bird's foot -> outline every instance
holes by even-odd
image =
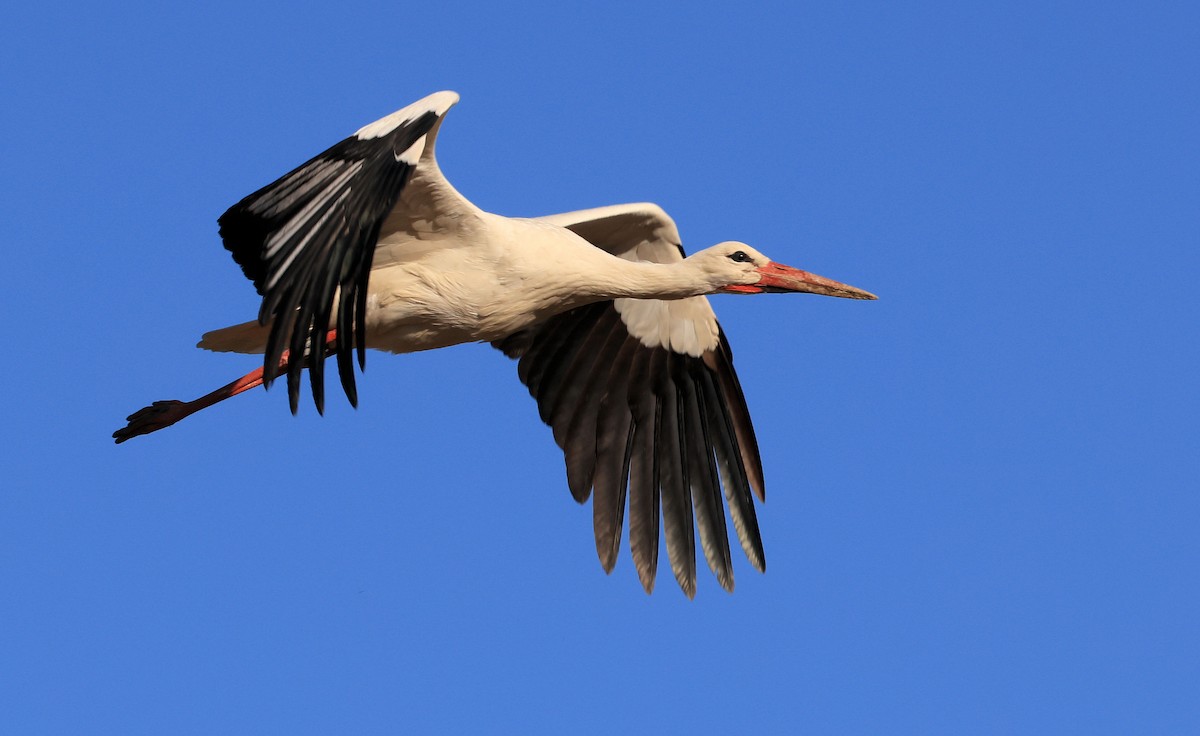
[[[152,405],[143,408],[127,417],[127,426],[114,432],[112,436],[118,444],[137,436],[153,432],[171,425],[192,413],[188,403],[176,400],[155,401]]]

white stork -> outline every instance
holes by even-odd
[[[610,572],[616,561],[628,496],[631,555],[647,593],[654,587],[661,521],[674,578],[690,598],[696,592],[695,527],[708,564],[725,590],[734,586],[721,488],[742,548],[756,569],[766,569],[751,493],[765,498],[759,451],[730,350],[705,294],[803,292],[858,299],[875,299],[868,292],[771,261],[746,243],[724,242],[685,258],[674,221],[653,203],[618,205],[530,219],[507,218],[484,212],[462,197],[444,177],[435,159],[434,141],[444,115],[460,98],[443,90],[382,118],[235,204],[218,220],[223,243],[263,298],[257,320],[206,333],[199,348],[264,355],[263,367],[192,402],[160,401],[137,412],[113,435],[118,443],[163,428],[201,409],[286,374],[291,410],[298,408],[301,372],[307,367],[316,409],[323,409],[323,360],[335,355],[341,383],[351,404],[357,404],[353,356],[363,368],[366,348],[403,353],[486,340],[519,362],[517,371],[565,454],[568,484],[578,503],[593,497],[595,543],[602,566]]]

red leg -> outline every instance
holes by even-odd
[[[150,433],[169,426],[198,411],[263,384],[263,368],[259,367],[244,376],[193,401],[185,402],[174,400],[156,401],[151,405],[141,409],[127,417],[127,426],[114,432],[112,436],[118,444],[137,436]],[[326,341],[328,350],[334,350],[336,330],[329,330]],[[279,368],[281,372],[288,366],[289,357],[286,350],[280,359]]]

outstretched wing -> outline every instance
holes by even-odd
[[[732,352],[704,296],[670,301],[619,299],[576,308],[496,344],[511,357],[519,357],[518,375],[538,403],[540,414],[565,454],[569,487],[580,504],[592,494],[596,548],[605,571],[612,570],[618,553],[627,497],[630,517],[630,548],[641,582],[648,592],[653,588],[657,566],[660,514],[673,574],[688,597],[695,595],[695,527],[708,564],[726,590],[734,588],[722,488],[742,548],[756,569],[766,565],[751,492],[763,497],[763,477],[758,449],[745,399],[732,364]],[[567,228],[601,248],[625,259],[666,263],[682,260],[684,254],[674,222],[656,205],[635,203],[538,218]]]
[[[368,280],[375,248],[383,226],[418,167],[437,169],[432,157],[433,139],[443,114],[460,99],[454,92],[438,92],[367,126],[272,183],[239,201],[219,218],[220,234],[226,247],[263,298],[258,320],[271,328],[264,357],[264,380],[269,383],[277,375],[284,350],[292,356],[287,365],[288,394],[293,413],[297,410],[301,370],[309,367],[312,392],[318,411],[323,409],[323,362],[328,348],[336,352],[341,383],[352,405],[357,402],[352,355],[357,348],[359,367],[365,365],[365,317]],[[336,313],[336,341],[331,347],[325,343]],[[434,179],[444,184],[439,172]]]

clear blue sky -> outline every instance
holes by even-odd
[[[52,0],[11,8],[0,31],[5,269],[0,299],[8,318],[0,503],[0,732],[17,734],[642,733],[1200,733],[1200,456],[1196,282],[1200,273],[1200,13],[1194,3],[734,3],[663,10],[646,3],[530,4],[498,11],[493,3],[255,4],[63,3]],[[462,93],[438,144],[447,176],[482,208],[529,216],[623,201],[655,200],[673,214],[690,249],[736,237],[778,259],[880,294],[874,304],[808,297],[716,298],[760,435],[769,497],[760,514],[769,567],[763,576],[738,559],[733,596],[703,570],[696,600],[688,601],[667,577],[646,597],[624,549],[613,575],[602,574],[590,535],[591,511],[570,500],[560,455],[507,358],[481,345],[406,357],[370,355],[357,412],[333,400],[325,418],[289,415],[283,392],[255,393],[118,448],[108,438],[127,413],[157,398],[192,398],[254,367],[254,360],[194,350],[202,331],[253,317],[257,297],[219,243],[214,219],[232,203],[366,123],[439,88]]]

